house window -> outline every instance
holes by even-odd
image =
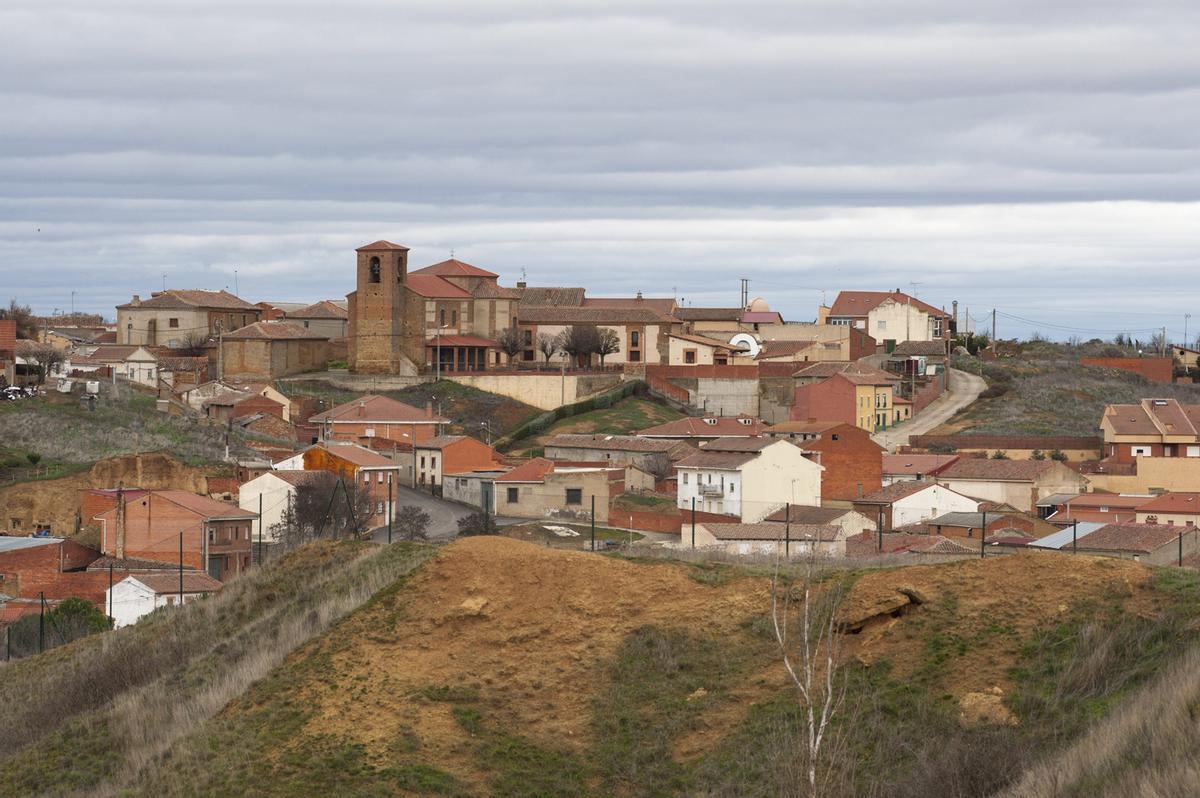
[[[687,472],[683,472],[682,477],[682,484],[686,485],[689,484],[688,478],[689,476]]]
[[[630,362],[641,362],[641,352],[637,350],[631,350],[629,353],[629,358]]]
[[[1186,457],[1200,457],[1200,446],[1187,446],[1186,453]]]
[[[380,514],[384,513],[385,509],[385,502],[377,502],[377,513]]]
[[[420,466],[423,470],[424,469],[426,464],[426,460],[425,456],[421,456],[420,459]]]
[[[532,334],[533,336],[532,330],[523,330],[523,340],[524,346],[529,347],[533,345]]]
[[[507,490],[507,502],[511,504],[518,503],[519,489],[515,487],[508,487]]]
[[[368,473],[364,473],[364,483],[362,484],[369,486],[370,480],[370,474]]]
[[[735,484],[731,482],[728,487],[728,493],[732,495],[735,491]]]
[[[432,470],[437,468],[437,460],[436,456],[432,456],[430,462]]]
[[[179,328],[179,318],[169,318],[168,322],[169,328]]]
[[[697,361],[697,351],[694,349],[689,349],[684,351],[684,362],[687,364],[695,364]]]
[[[382,484],[384,481],[384,476],[383,472],[377,472],[377,484]]]
[[[1131,446],[1131,455],[1135,457],[1142,456],[1151,456],[1151,446]]]
[[[886,320],[879,320],[877,323],[877,329],[884,332],[887,328],[887,324]]]
[[[582,488],[566,488],[566,505],[582,505]]]

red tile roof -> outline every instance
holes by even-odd
[[[883,458],[883,473],[887,474],[911,476],[934,475],[961,459],[959,455],[951,454],[899,454],[895,455],[885,454]]]
[[[236,505],[215,500],[205,496],[180,490],[154,490],[153,494],[165,499],[206,519],[240,518],[258,518],[257,513],[242,509]]]
[[[1200,432],[1200,405],[1181,405],[1176,399],[1155,399],[1151,398],[1134,405],[1109,405],[1105,410],[1103,418],[1111,425],[1117,435],[1145,436],[1180,435],[1196,437]]]
[[[429,416],[427,411],[381,395],[365,395],[313,416],[309,420],[310,424],[328,421],[335,423],[387,422],[398,423],[448,423],[448,420],[439,416]]]
[[[334,443],[332,444],[318,444],[319,447],[325,449],[330,455],[360,467],[399,467],[396,463],[388,458],[364,447],[348,443]]]
[[[529,461],[512,469],[507,473],[496,478],[495,482],[542,482],[546,474],[552,472],[555,466],[555,462],[545,458],[534,458]]]
[[[781,508],[764,519],[768,522],[786,523],[789,516],[792,523],[825,525],[834,523],[844,516],[856,512],[852,509],[833,507],[823,507],[799,505],[793,505],[789,507]]]
[[[1176,493],[1165,493],[1136,507],[1139,512],[1174,514],[1200,514],[1200,493],[1192,493],[1180,492]]]
[[[169,289],[162,292],[155,292],[150,299],[142,301],[138,304],[128,303],[116,306],[118,309],[161,308],[210,308],[226,310],[246,310],[260,312],[260,308],[224,290],[218,291],[211,291],[195,289]]]
[[[679,307],[674,314],[677,318],[686,321],[723,321],[738,322],[744,310],[740,308]]]
[[[838,540],[843,531],[841,527],[835,525],[794,523],[789,526],[777,523],[710,523],[706,522],[702,524],[717,540],[734,541],[783,541],[786,535],[792,541],[809,541],[832,542]]]
[[[520,309],[519,318],[522,323],[562,324],[609,324],[632,323],[667,324],[678,320],[652,307],[638,307],[634,308],[594,306],[586,307],[558,306],[536,306]]]
[[[686,438],[702,437],[706,438],[727,437],[756,437],[762,434],[766,426],[761,420],[750,417],[687,417],[637,431],[638,435],[649,437],[663,437]]]
[[[930,482],[910,480],[910,481],[897,482],[854,500],[856,502],[875,504],[889,504],[935,486],[936,483]]]
[[[285,314],[289,318],[312,319],[348,319],[348,310],[328,300],[322,300],[299,310]]]
[[[700,452],[684,458],[675,464],[677,469],[684,468],[708,468],[720,470],[736,470],[746,463],[755,459],[757,453],[717,452]]]
[[[406,281],[407,287],[415,293],[426,298],[471,298],[471,293],[438,275],[413,273],[409,275]]]
[[[1125,523],[1114,523],[1102,527],[1077,539],[1077,548],[1081,550],[1100,551],[1122,551],[1142,553],[1152,552],[1166,545],[1175,543],[1181,533],[1191,531],[1190,527],[1155,524]]]
[[[357,252],[384,251],[408,251],[410,248],[384,240],[379,240],[370,244],[364,245],[356,249]]]
[[[477,336],[467,335],[442,335],[430,337],[426,341],[426,345],[430,347],[435,347],[439,345],[446,347],[484,347],[495,348],[497,344],[493,340]]]
[[[705,346],[733,351],[738,348],[727,343],[714,339],[696,335],[677,333],[670,333],[669,337],[683,340]]]
[[[1059,465],[1054,460],[1002,460],[978,458],[964,458],[950,465],[938,475],[940,479],[949,480],[957,479],[1007,481],[1033,481],[1048,471],[1055,469]]]
[[[767,437],[725,437],[700,443],[700,450],[705,451],[728,452],[752,452],[756,453],[770,446],[780,442],[780,439]]]
[[[585,298],[582,303],[583,307],[600,308],[651,308],[664,315],[670,316],[677,302],[672,298],[617,297],[598,297],[596,298]]]
[[[185,571],[181,574],[177,572],[141,573],[134,574],[129,577],[138,581],[157,594],[163,594],[167,595],[179,593],[182,580],[182,592],[186,594],[209,593],[221,590],[223,584],[205,572]]]
[[[224,335],[224,340],[325,340],[329,337],[310,330],[299,324],[282,321],[264,321],[251,324]]]
[[[435,275],[440,276],[479,277],[496,278],[497,274],[453,258],[410,272],[409,275]]]
[[[866,316],[873,309],[887,300],[891,299],[901,304],[910,304],[932,315],[943,317],[949,317],[946,312],[920,300],[898,291],[889,292],[883,291],[841,291],[829,311],[829,316],[844,317],[859,317]]]

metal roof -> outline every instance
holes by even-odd
[[[48,537],[14,537],[0,536],[0,553],[32,548],[39,546],[57,544],[63,542],[64,538]]]
[[[1076,493],[1055,493],[1037,501],[1035,506],[1042,507],[1049,507],[1061,505],[1076,498],[1082,494]]]
[[[1027,544],[1031,547],[1054,549],[1060,549],[1070,546],[1074,535],[1078,538],[1082,538],[1107,524],[1096,522],[1079,522],[1075,531],[1070,527],[1033,541]]]

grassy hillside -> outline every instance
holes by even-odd
[[[1135,403],[1146,397],[1176,398],[1183,402],[1200,403],[1200,385],[1183,385],[1152,383],[1133,373],[1079,365],[1080,356],[1090,350],[1059,344],[1026,344],[1021,356],[982,364],[974,359],[959,358],[956,367],[978,374],[980,367],[989,387],[972,406],[935,430],[934,434],[966,433],[991,434],[1097,435],[1099,422],[1104,406],[1111,403]]]
[[[800,712],[770,634],[769,585],[760,573],[729,566],[627,560],[553,550],[500,538],[474,538],[444,548],[412,577],[381,590],[359,610],[311,639],[275,668],[257,666],[249,678],[241,677],[243,662],[284,647],[259,639],[277,624],[248,623],[231,643],[189,653],[186,666],[158,669],[164,683],[92,701],[100,709],[55,723],[0,767],[0,792],[110,792],[121,786],[131,795],[225,795],[253,788],[256,795],[741,796],[799,795],[805,765]],[[821,585],[849,589],[841,610],[845,694],[819,766],[830,795],[931,797],[989,795],[1053,759],[1195,641],[1200,587],[1192,574],[1094,558],[1033,554],[868,572],[827,572]],[[55,696],[65,665],[45,668],[46,694],[4,731],[25,733],[65,704]],[[4,671],[0,695],[7,707],[28,685],[41,657]],[[393,557],[397,573],[413,566],[422,553],[387,551],[370,561]],[[146,753],[128,743],[157,738],[161,722],[173,733]],[[191,707],[231,673],[240,675],[193,714]],[[275,587],[275,602],[291,607],[290,589]],[[220,620],[241,603],[234,604],[202,613]],[[337,592],[320,585],[308,592],[311,601]],[[142,723],[133,739],[128,723]]]
[[[291,651],[322,632],[383,588],[398,589],[405,575],[432,553],[428,548],[403,545],[382,548],[363,543],[322,543],[312,545],[231,583],[214,597],[149,616],[135,626],[96,636],[0,667],[0,784],[0,795],[110,795],[138,779],[141,769],[161,767],[161,755],[213,718],[223,707],[277,667]],[[189,792],[186,783],[179,783],[171,792]]]
[[[0,401],[0,484],[16,480],[64,476],[104,458],[140,451],[168,450],[179,460],[191,465],[223,462],[226,431],[223,427],[195,419],[164,415],[156,411],[154,397],[123,388],[114,396],[111,386],[104,384],[94,412],[81,406],[78,395],[63,395],[50,390],[45,397],[15,401]],[[230,436],[231,450],[235,455],[244,452],[242,431],[236,429]],[[36,457],[36,466],[28,456],[31,452]]]
[[[540,435],[513,442],[509,447],[510,451],[517,453],[541,447],[546,440],[554,435],[565,433],[596,434],[631,434],[641,429],[682,418],[683,414],[666,405],[644,398],[631,396],[619,400],[610,407],[598,409],[561,419],[550,426]]]
[[[378,391],[379,394],[422,408],[429,402],[445,417],[452,421],[451,431],[483,439],[487,436],[480,423],[486,421],[490,424],[493,439],[497,438],[541,413],[537,408],[519,401],[447,380],[434,383],[426,383],[395,391]],[[330,407],[357,398],[362,393],[349,391],[323,380],[290,380],[280,383],[280,388],[290,396],[301,395],[313,396],[324,400]]]

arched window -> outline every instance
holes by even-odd
[[[380,261],[378,257],[372,257],[369,264],[369,280],[373,283],[379,283],[381,279],[380,265]]]

